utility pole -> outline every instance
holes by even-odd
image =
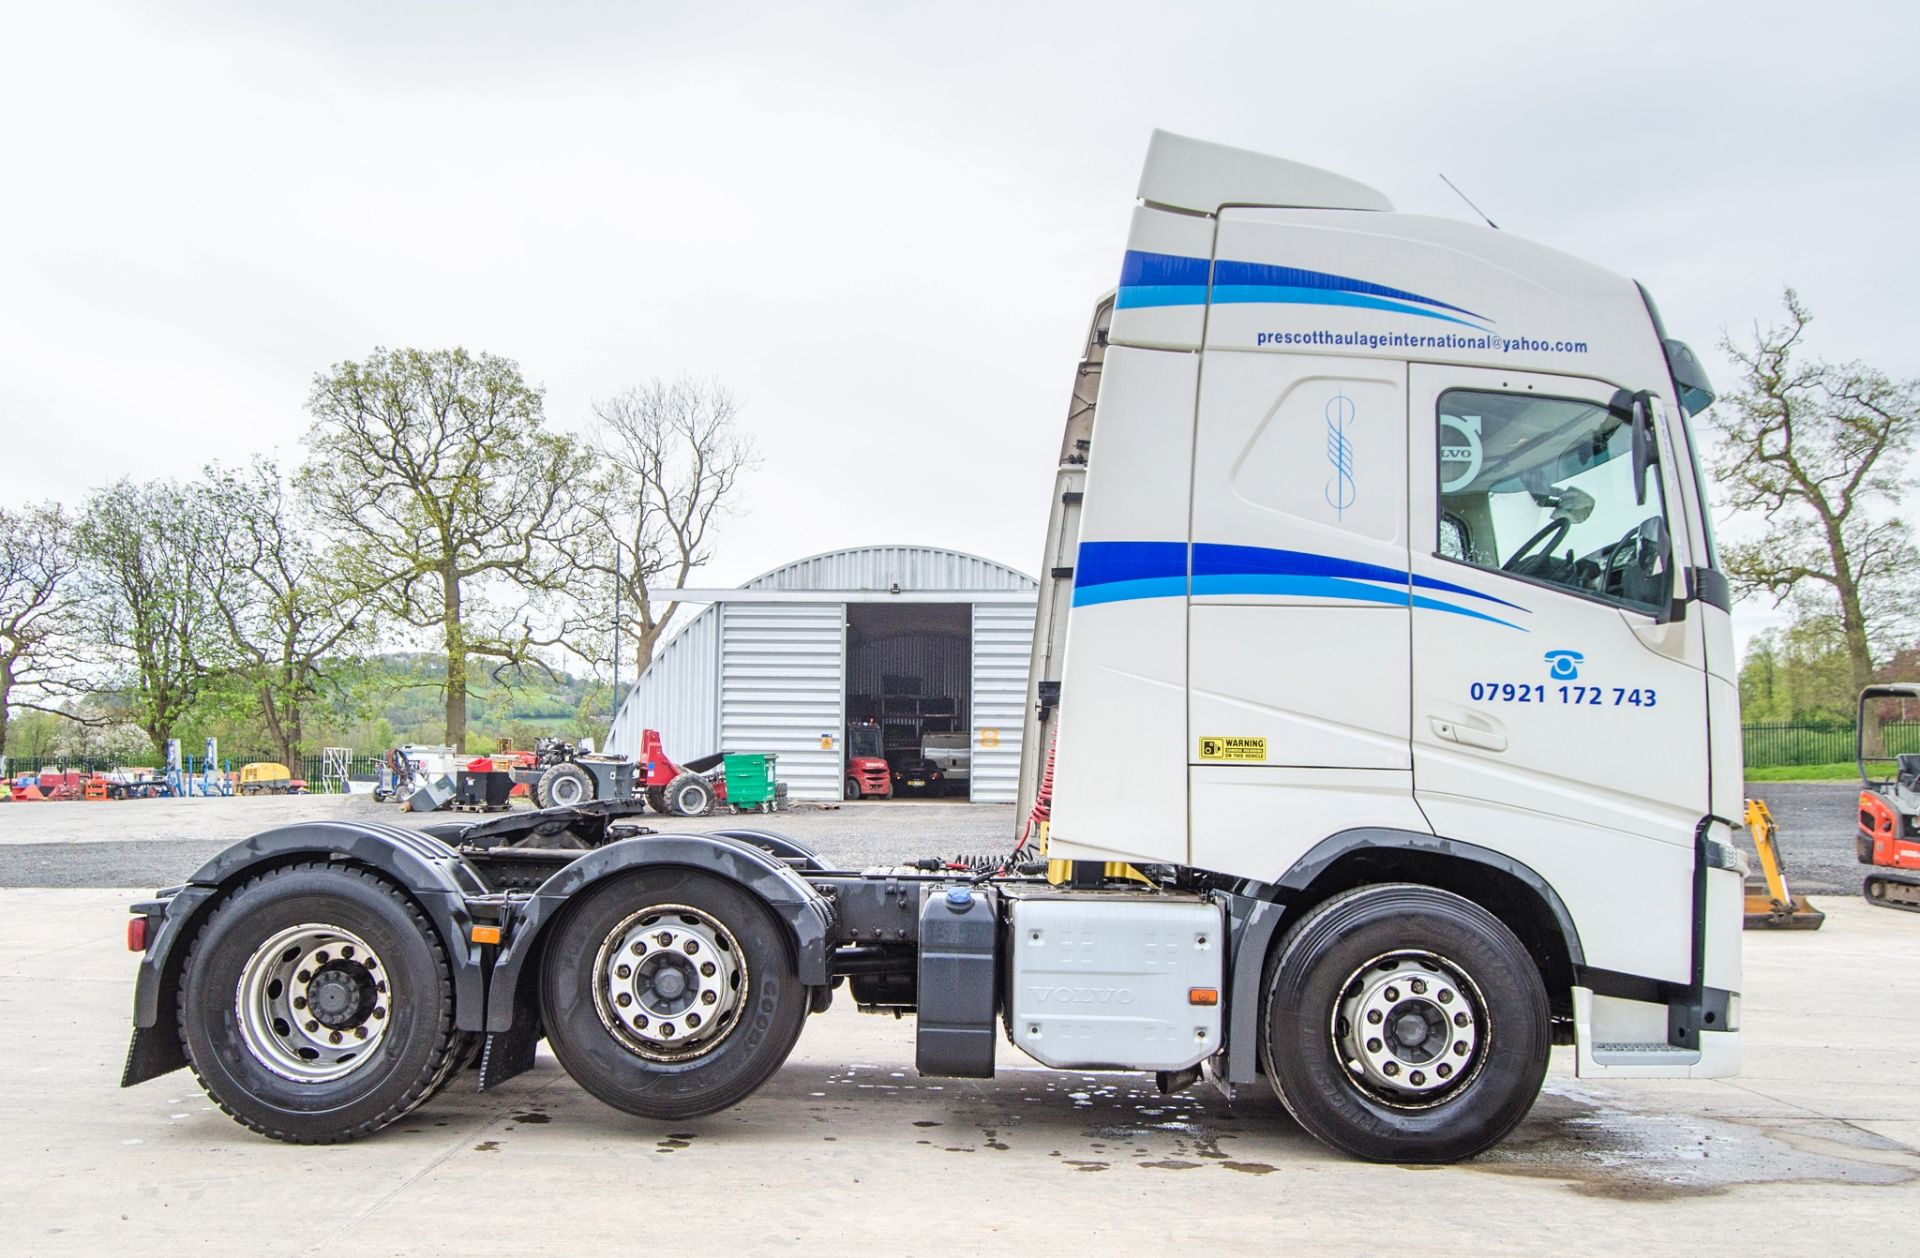
[[[621,559],[619,542],[616,537],[614,563],[615,586],[613,608],[613,668],[612,691],[612,717],[617,719],[620,708],[620,676],[621,648],[620,635],[622,578],[620,565]]]

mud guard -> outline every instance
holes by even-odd
[[[443,842],[418,832],[375,823],[330,821],[297,824],[266,831],[234,844],[213,857],[170,897],[134,906],[134,911],[161,918],[155,938],[141,958],[135,990],[133,1036],[121,1086],[130,1086],[187,1065],[178,1030],[171,1021],[189,942],[226,889],[263,870],[307,859],[351,863],[381,873],[414,898],[434,926],[450,960],[455,991],[455,1027],[467,1031],[482,1030],[486,1009],[486,974],[480,947],[471,943],[468,898],[489,893],[476,872]]]

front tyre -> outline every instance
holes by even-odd
[[[368,1135],[409,1112],[443,1085],[470,1045],[453,1027],[453,991],[447,956],[434,928],[406,896],[376,876],[352,866],[316,863],[283,867],[251,879],[220,905],[196,937],[185,965],[178,1022],[189,1063],[202,1085],[227,1114],[260,1134],[293,1143],[332,1143]]]
[[[662,867],[619,878],[591,892],[569,912],[544,952],[542,1002],[547,1038],[561,1064],[585,1089],[611,1106],[642,1117],[672,1121],[711,1113],[738,1103],[763,1083],[787,1059],[809,1009],[809,993],[798,978],[784,929],[759,900],[730,882],[698,872]]]
[[[587,770],[574,763],[567,762],[551,766],[543,774],[540,781],[541,807],[574,806],[593,801],[597,794],[594,780]]]
[[[1413,1163],[1452,1162],[1477,1155],[1500,1141],[1527,1115],[1542,1085],[1550,1047],[1549,1007],[1538,967],[1510,929],[1477,905],[1454,894],[1414,884],[1382,884],[1347,892],[1316,908],[1284,936],[1269,970],[1261,1057],[1269,1079],[1287,1110],[1316,1138],[1351,1155],[1371,1161]]]
[[[715,802],[715,793],[712,783],[704,776],[692,772],[680,774],[666,787],[666,799],[668,810],[674,815],[685,817],[704,816],[711,810]]]

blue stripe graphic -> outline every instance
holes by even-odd
[[[1418,316],[1475,328],[1492,321],[1481,314],[1431,297],[1361,279],[1292,267],[1228,260],[1212,263],[1204,258],[1128,250],[1125,255],[1115,304],[1122,309],[1206,304],[1210,297],[1215,304],[1301,304],[1367,309]]]
[[[1078,548],[1073,605],[1079,607],[1139,599],[1215,595],[1258,595],[1334,599],[1446,612],[1518,629],[1522,627],[1498,616],[1413,592],[1417,588],[1463,596],[1525,613],[1526,608],[1467,587],[1389,567],[1309,552],[1202,542],[1191,547],[1191,578],[1186,544],[1169,542],[1085,542]]]

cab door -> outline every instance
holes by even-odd
[[[1516,372],[1416,365],[1409,370],[1409,510],[1413,619],[1411,735],[1416,799],[1438,835],[1503,851],[1542,875],[1573,911],[1593,965],[1681,982],[1689,976],[1693,831],[1708,808],[1707,716],[1701,617],[1686,617],[1673,556],[1689,554],[1676,480],[1656,397],[1641,403],[1651,422],[1636,426],[1629,395],[1610,382]],[[1642,456],[1635,459],[1635,427],[1642,429]]]

